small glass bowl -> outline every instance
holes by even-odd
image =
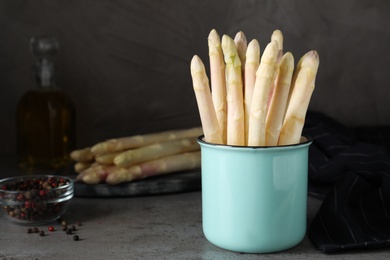
[[[0,180],[0,206],[5,212],[7,217],[12,221],[19,224],[32,225],[38,225],[51,222],[59,218],[66,210],[74,194],[74,183],[72,179],[63,176],[47,175],[31,175],[27,176],[11,177]]]

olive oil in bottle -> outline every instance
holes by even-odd
[[[70,161],[69,153],[75,148],[75,112],[74,107],[70,99],[66,96],[62,90],[55,85],[54,78],[54,64],[52,60],[53,56],[57,53],[59,46],[58,41],[53,37],[44,36],[40,37],[32,38],[30,44],[31,50],[38,58],[34,67],[36,76],[37,87],[26,92],[19,101],[16,115],[18,163],[20,167],[28,171],[43,170],[56,170],[65,167]]]

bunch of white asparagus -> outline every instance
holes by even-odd
[[[90,184],[106,183],[111,184],[116,184],[149,177],[159,175],[180,171],[200,168],[200,148],[197,142],[197,137],[203,134],[202,127],[195,127],[195,128],[171,130],[162,132],[111,139],[103,142],[98,143],[93,146],[73,151],[70,155],[72,159],[76,161],[74,170],[78,173],[77,180]]]
[[[224,34],[222,40],[214,28],[208,37],[211,91],[204,64],[196,54],[191,61],[191,74],[204,134],[206,142],[242,146],[270,146],[294,144],[300,142],[306,114],[315,84],[315,80],[319,65],[319,57],[316,51],[312,50],[303,55],[294,69],[294,56],[289,52],[283,53],[283,36],[281,30],[274,30],[271,39],[260,56],[260,46],[256,38],[248,43],[246,37],[243,32],[237,33],[234,39]]]

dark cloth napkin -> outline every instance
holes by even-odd
[[[308,230],[308,236],[317,249],[325,253],[343,252],[348,250],[361,249],[390,248],[390,155],[387,143],[369,143],[370,136],[365,136],[365,142],[361,142],[362,136],[356,134],[355,130],[347,128],[323,114],[308,112],[303,134],[312,138],[313,142],[309,150],[309,195],[322,199],[323,203]],[[381,140],[376,132],[372,140]],[[390,135],[390,131],[385,134]]]

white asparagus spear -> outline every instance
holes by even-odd
[[[274,73],[275,79],[275,81],[278,73],[279,73],[278,68],[279,70],[279,65],[284,54],[283,51],[283,35],[281,31],[279,30],[274,30],[271,36],[271,41],[276,41],[278,44],[279,54],[278,52],[277,66],[275,66],[275,68],[277,71],[277,72],[275,75]],[[268,99],[267,114],[269,108],[270,102],[272,99],[273,94],[275,86],[275,82],[274,80],[272,86],[271,84],[270,94]]]
[[[202,124],[205,141],[213,143],[223,144],[222,136],[213,103],[212,98],[210,91],[209,81],[207,77],[204,65],[200,58],[196,55],[192,58],[190,67],[194,90],[198,106],[198,108]]]
[[[210,62],[210,77],[212,98],[214,106],[222,137],[222,142],[226,144],[227,136],[227,114],[226,93],[225,70],[225,65],[222,50],[220,37],[214,28],[210,33],[208,37],[209,56]]]
[[[235,36],[234,41],[241,63],[241,67],[242,75],[244,75],[246,59],[247,43],[247,39],[245,35],[242,31],[239,31]]]
[[[285,117],[279,139],[279,145],[285,145],[299,143],[302,134],[305,118],[312,94],[315,87],[315,81],[319,65],[319,57],[316,51],[312,50],[305,54],[300,60],[294,73],[294,76],[292,90]]]
[[[114,164],[121,167],[127,167],[143,162],[176,154],[198,150],[200,149],[199,145],[196,138],[188,138],[184,139],[176,140],[165,142],[159,143],[141,147],[140,148],[128,150],[121,153],[114,158]]]
[[[271,87],[274,80],[275,68],[279,51],[278,46],[276,41],[271,41],[266,47],[262,56],[259,67],[256,73],[256,78],[251,105],[251,109],[249,122],[248,141],[248,146],[265,146],[265,131],[266,115],[267,105]]]
[[[137,179],[141,179],[153,176],[171,173],[174,172],[199,168],[201,165],[201,161],[200,150],[195,152],[191,152],[173,155],[154,160],[149,161],[127,168],[118,168],[114,170],[107,175],[106,182],[109,184],[115,184],[132,181]]]
[[[279,70],[280,63],[282,59],[283,55],[283,51],[279,50],[278,53],[277,59],[274,68],[275,69],[274,71],[273,78],[271,82],[271,85],[269,94],[267,107],[266,111],[268,111],[265,113],[268,113],[269,108],[271,100],[272,100],[272,95],[273,97],[276,81],[277,76],[278,77],[280,68]]]
[[[118,155],[124,151],[119,151],[115,152],[107,153],[95,156],[95,161],[101,164],[113,164],[114,160],[114,158]]]
[[[76,162],[74,166],[74,169],[76,173],[80,173],[91,166],[92,162]]]
[[[201,127],[194,127],[194,128],[170,130],[161,132],[147,134],[141,135],[137,135],[126,137],[112,139],[95,144],[91,149],[91,151],[94,155],[98,155],[108,153],[125,150],[155,143],[167,141],[171,140],[175,140],[190,137],[195,137],[200,136],[203,132]]]
[[[117,168],[117,166],[113,165],[109,165],[93,164],[88,168],[84,170],[80,173],[77,175],[76,180],[84,182],[88,184],[96,184],[103,183],[105,182],[107,177],[113,170]]]
[[[250,111],[250,109],[256,77],[256,72],[258,68],[260,61],[260,46],[257,40],[255,39],[248,43],[248,45],[246,54],[246,58],[244,82],[245,82],[244,87],[244,101],[245,123],[245,141],[247,144],[248,136]]]
[[[278,47],[279,51],[283,51],[283,44],[284,40],[282,32],[279,30],[274,30],[271,36],[271,41],[276,40],[278,44]]]
[[[283,56],[281,61],[279,67],[280,68],[278,77],[277,77],[274,90],[267,114],[266,121],[266,140],[265,144],[268,146],[276,146],[278,143],[279,136],[285,113],[291,84],[292,77],[294,69],[294,60],[293,56],[290,52],[286,52]]]
[[[226,68],[226,76],[227,98],[227,145],[245,145],[244,113],[243,96],[243,87],[241,69],[241,62],[239,57],[237,51],[235,44],[232,38],[227,35],[223,35],[222,40],[222,46]]]
[[[90,162],[94,160],[94,157],[91,151],[91,149],[90,147],[86,147],[81,149],[75,150],[70,153],[70,157],[74,160],[78,162]]]

